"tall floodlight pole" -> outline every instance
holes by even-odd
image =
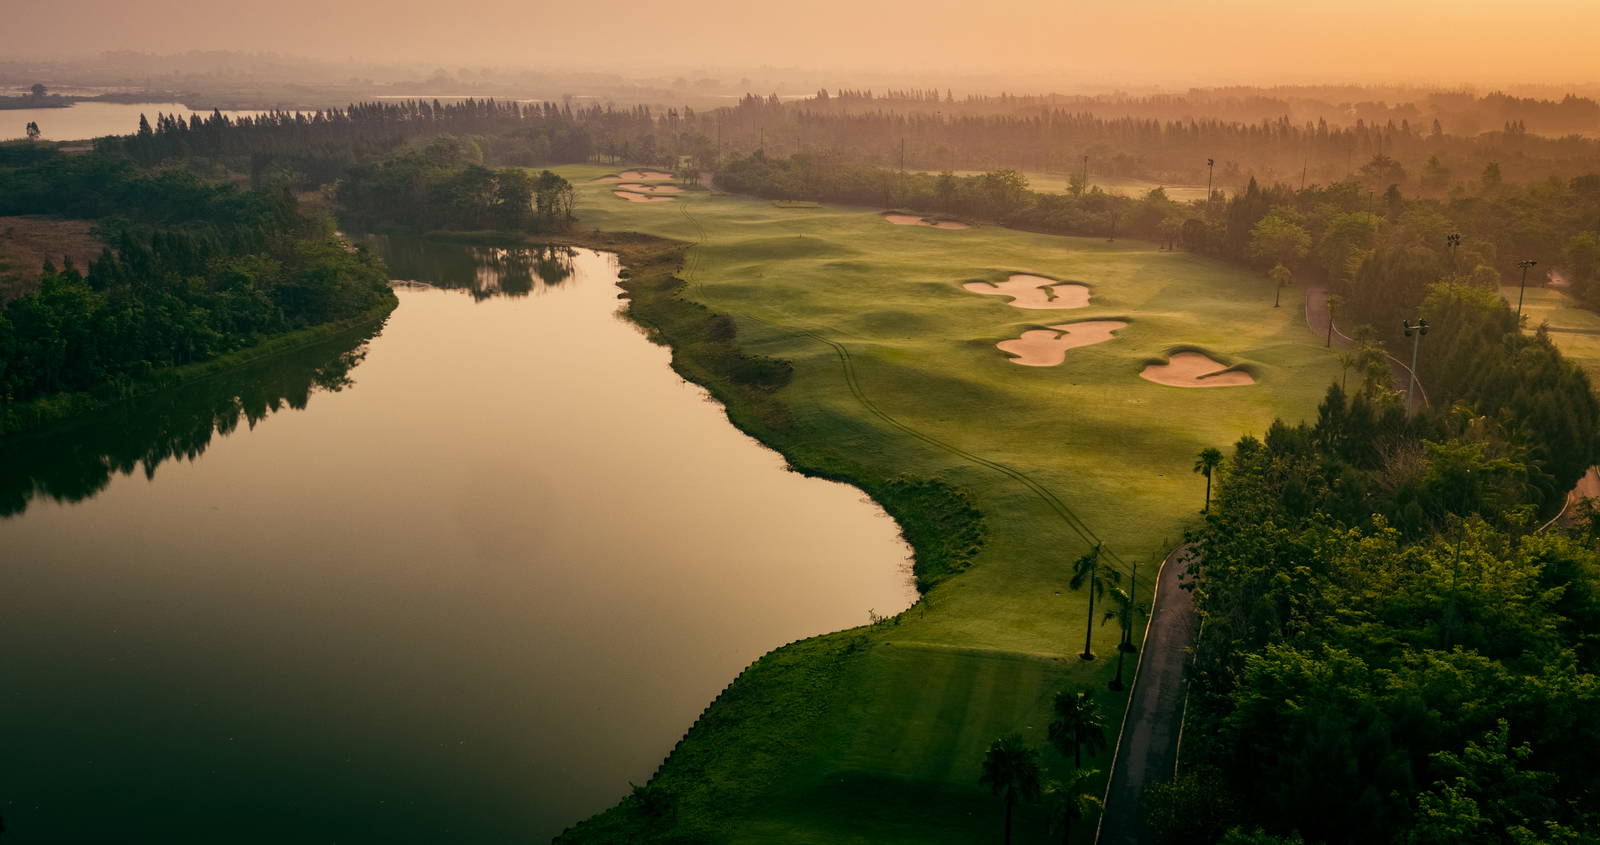
[[[1519,287],[1519,299],[1517,311],[1516,333],[1514,337],[1514,352],[1520,347],[1521,323],[1526,281],[1528,270],[1538,263],[1533,259],[1526,259],[1517,263],[1522,271]]]
[[[1445,237],[1450,251],[1452,267],[1451,282],[1451,287],[1459,274],[1457,259],[1457,249],[1461,243],[1462,237],[1460,233],[1452,232]]]
[[[1411,410],[1413,406],[1413,395],[1416,383],[1416,371],[1420,341],[1422,337],[1427,334],[1430,326],[1427,319],[1419,319],[1415,325],[1408,321],[1403,321],[1404,335],[1413,338],[1413,355],[1410,370],[1410,378],[1407,391],[1407,411]]]
[[[1207,158],[1208,176],[1208,183],[1206,211],[1209,217],[1209,211],[1212,205],[1214,158]]]

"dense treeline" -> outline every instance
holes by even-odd
[[[1187,119],[1152,117],[1120,100],[1069,98],[970,98],[958,104],[940,102],[936,92],[903,92],[888,101],[846,94],[795,102],[749,95],[735,107],[705,111],[479,100],[372,103],[306,113],[278,112],[255,118],[157,116],[134,136],[100,140],[101,145],[147,163],[188,156],[222,161],[239,172],[286,172],[313,185],[334,180],[351,164],[391,153],[410,140],[445,135],[476,138],[484,163],[519,166],[605,158],[673,167],[686,156],[702,171],[715,170],[723,158],[762,149],[772,154],[809,153],[823,159],[922,169],[1024,169],[1134,176],[1195,185],[1214,175],[1216,185],[1238,190],[1253,176],[1262,182],[1333,182],[1357,177],[1379,191],[1394,183],[1409,192],[1443,196],[1456,184],[1469,183],[1491,163],[1502,169],[1505,181],[1521,182],[1600,170],[1600,140],[1574,135],[1556,138],[1530,133],[1523,119],[1510,117],[1493,131],[1456,134],[1405,116],[1332,124],[1323,119],[1295,121],[1284,110],[1260,120],[1229,119],[1225,102],[1197,101]],[[1358,168],[1378,155],[1393,162],[1393,168],[1360,174]],[[1551,108],[1583,111],[1584,99],[1570,98]],[[1507,115],[1533,114],[1525,105],[1495,107]]]
[[[1243,438],[1222,473],[1217,500],[1198,538],[1195,597],[1205,623],[1196,649],[1185,733],[1185,774],[1152,797],[1152,821],[1173,842],[1215,842],[1233,827],[1233,842],[1309,841],[1333,843],[1580,842],[1600,835],[1600,684],[1600,562],[1591,538],[1532,531],[1531,512],[1541,500],[1536,466],[1514,433],[1523,417],[1478,415],[1465,406],[1411,417],[1375,390],[1348,397],[1335,385],[1311,425],[1275,424],[1263,439]]]
[[[204,159],[220,162],[235,172],[249,172],[256,183],[274,177],[291,179],[298,187],[314,187],[334,181],[354,164],[376,161],[402,151],[409,142],[445,136],[463,137],[475,162],[513,166],[586,161],[592,154],[591,128],[620,122],[652,124],[647,113],[609,112],[596,107],[576,111],[569,106],[476,100],[459,102],[417,101],[361,104],[312,112],[275,112],[255,117],[230,118],[216,111],[207,118],[157,115],[154,123],[144,118],[136,135],[98,139],[97,148],[147,164],[179,159]]]
[[[574,190],[566,180],[546,169],[536,176],[521,168],[491,169],[470,161],[462,141],[448,137],[436,139],[421,149],[350,167],[338,184],[336,195],[341,223],[349,228],[366,231],[396,228],[528,231],[554,231],[566,229],[573,219]]]
[[[179,172],[152,174],[102,155],[64,156],[35,150],[0,157],[0,214],[56,214],[97,219],[111,246],[87,267],[46,267],[37,290],[7,303],[0,313],[0,423],[11,428],[20,405],[54,395],[92,392],[106,397],[125,393],[162,369],[206,361],[259,343],[264,337],[361,315],[392,299],[381,263],[363,251],[349,251],[334,237],[329,220],[304,214],[286,189],[243,192],[231,186],[208,184]]]

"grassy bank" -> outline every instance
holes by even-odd
[[[252,345],[209,360],[188,365],[158,370],[145,378],[123,384],[107,384],[98,392],[62,393],[10,406],[0,413],[0,437],[22,436],[33,430],[102,409],[114,403],[169,389],[188,382],[218,374],[261,359],[318,343],[353,329],[374,325],[386,319],[398,304],[398,300],[391,292],[384,302],[357,317],[323,324],[268,338]]]
[[[573,842],[634,841],[648,831],[687,841],[874,842],[965,842],[998,834],[1000,804],[976,786],[983,750],[994,737],[1014,731],[1043,746],[1050,697],[1065,684],[1095,689],[1109,718],[1121,713],[1122,697],[1107,691],[1116,627],[1095,624],[1096,662],[1081,662],[1087,598],[1065,587],[1071,562],[1100,538],[1125,561],[1143,564],[1138,592],[1147,600],[1153,566],[1198,511],[1204,483],[1189,470],[1199,449],[1260,431],[1274,416],[1305,417],[1337,373],[1337,361],[1300,322],[1298,302],[1273,310],[1271,284],[1218,262],[1141,243],[1044,236],[995,228],[955,231],[887,224],[872,208],[797,208],[696,190],[656,205],[613,199],[598,167],[564,168],[582,192],[582,244],[617,251],[629,270],[630,314],[674,348],[674,367],[712,390],[738,425],[783,452],[797,468],[875,489],[901,477],[936,480],[962,492],[984,516],[985,542],[968,569],[943,574],[914,608],[886,623],[804,642],[770,653],[732,684],[661,767],[648,792],[569,831]],[[1111,342],[1072,350],[1059,367],[1013,365],[993,344],[1035,327],[1109,317],[1130,322]],[[1260,381],[1251,387],[1180,390],[1139,379],[1142,362],[1191,345],[1248,368]],[[961,289],[963,281],[1005,279],[1010,273],[1033,273],[1091,286],[1091,307],[1069,311],[1027,311]],[[740,354],[788,362],[787,379],[752,390],[697,353],[717,314],[729,316]],[[1042,835],[1042,820],[1029,808],[1019,818],[1021,836]],[[639,238],[598,232],[637,232],[692,244],[687,251]],[[1063,774],[1066,762],[1046,751],[1047,768]]]

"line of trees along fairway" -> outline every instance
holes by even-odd
[[[1528,410],[1484,416],[1464,406],[1410,415],[1379,384],[1349,396],[1334,385],[1312,424],[1275,423],[1262,439],[1243,437],[1221,470],[1215,503],[1196,539],[1195,597],[1205,623],[1195,653],[1184,737],[1184,774],[1150,799],[1151,821],[1172,842],[1325,842],[1330,843],[1581,842],[1600,836],[1600,738],[1600,523],[1535,533],[1532,512],[1545,500],[1536,460],[1515,436]]]
[[[150,173],[103,155],[63,156],[54,152],[0,147],[0,214],[52,214],[95,219],[111,246],[86,268],[46,266],[37,290],[5,304],[0,313],[0,432],[21,424],[24,406],[56,395],[92,393],[104,399],[127,394],[164,369],[203,362],[253,346],[274,335],[357,317],[393,300],[382,263],[363,251],[349,251],[334,237],[330,220],[303,212],[285,188],[244,192],[230,186],[210,184],[181,172]]]

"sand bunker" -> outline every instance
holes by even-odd
[[[613,193],[616,197],[632,202],[644,203],[657,202],[665,202],[672,201],[674,197],[668,196],[648,195],[631,191],[619,190],[614,190]]]
[[[681,188],[675,185],[648,185],[633,183],[618,184],[614,190],[648,194],[676,194],[681,193]]]
[[[971,229],[970,225],[959,221],[934,218],[926,218],[914,215],[890,212],[881,215],[887,221],[897,225],[917,225],[949,230],[958,230]]]
[[[1027,309],[1073,309],[1087,307],[1090,303],[1090,289],[1084,285],[1069,283],[1027,274],[1014,274],[1003,283],[975,282],[965,284],[964,289],[976,293],[990,295],[1004,295],[1012,298],[1010,306]]]
[[[1240,370],[1229,370],[1221,363],[1200,352],[1185,351],[1172,354],[1167,364],[1149,364],[1141,371],[1140,376],[1150,381],[1169,386],[1190,388],[1251,385],[1256,381],[1249,373]]]
[[[1017,339],[1006,340],[995,344],[999,349],[1013,356],[1009,360],[1013,363],[1026,366],[1046,367],[1060,365],[1065,359],[1066,350],[1095,344],[1111,340],[1115,331],[1128,325],[1125,321],[1107,320],[1103,321],[1088,321],[1051,326],[1047,329],[1026,331]]]

